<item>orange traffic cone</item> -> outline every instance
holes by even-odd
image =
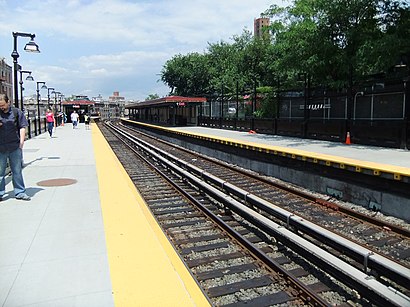
[[[347,132],[346,141],[345,143],[349,145],[351,144],[350,133],[351,132]]]
[[[256,131],[253,130],[249,130],[249,134],[256,134]]]

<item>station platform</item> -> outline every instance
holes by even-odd
[[[308,157],[316,157],[317,159],[349,162],[353,164],[376,169],[385,169],[392,172],[397,172],[410,175],[410,150],[370,146],[355,144],[345,144],[343,143],[283,136],[253,133],[238,131],[218,129],[196,126],[187,126],[183,127],[169,128],[170,130],[201,135],[204,137],[224,139],[228,142],[240,142],[247,145],[257,147],[271,148],[270,149]]]
[[[256,133],[252,131],[240,131],[198,126],[181,126],[173,127],[135,121],[124,118],[120,120],[126,125],[135,126],[166,140],[201,153],[281,180],[320,194],[327,198],[349,203],[374,211],[410,222],[410,154],[410,150],[352,144]]]
[[[138,122],[126,119],[122,119],[123,122],[141,126],[154,130],[162,130],[194,139],[204,140],[209,143],[217,143],[256,152],[261,152],[273,155],[338,169],[358,173],[399,181],[410,183],[410,151],[405,149],[399,149],[343,143],[283,136],[263,134],[232,130],[221,129],[198,126],[183,126],[173,127],[163,126]]]
[[[46,132],[26,141],[23,152],[25,166],[23,172],[28,195],[32,197],[31,201],[15,200],[10,177],[7,177],[6,195],[0,203],[0,306],[5,307],[28,306],[92,306],[209,306],[208,302],[157,224],[123,168],[94,123],[88,131],[82,123],[78,129],[73,129],[71,124],[56,128],[52,139]],[[212,142],[224,143],[236,147],[246,147],[254,151],[264,150],[294,159],[308,159],[334,167],[352,165],[354,171],[370,170],[374,176],[386,175],[398,180],[410,177],[410,152],[405,150],[318,141],[192,126],[184,127],[155,127],[194,138],[202,138]]]
[[[52,138],[44,133],[26,141],[23,151],[24,165],[23,174],[28,195],[32,197],[31,201],[15,200],[10,176],[6,178],[6,195],[0,203],[0,307],[30,306],[88,306],[209,306],[208,302],[157,224],[129,178],[95,124],[88,130],[82,123],[77,130],[70,124],[56,128]]]

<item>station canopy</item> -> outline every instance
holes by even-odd
[[[94,102],[89,100],[90,99],[76,99],[72,100],[67,100],[62,102],[62,105],[65,106],[71,106],[74,108],[80,108],[84,106],[94,106],[95,104]]]
[[[206,102],[206,98],[202,97],[195,97],[173,96],[166,96],[168,97],[164,97],[156,99],[139,102],[132,103],[125,106],[126,109],[135,109],[151,107],[161,107],[161,106],[165,107],[174,105],[182,107],[190,105],[199,104]]]

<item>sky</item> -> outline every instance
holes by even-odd
[[[166,61],[178,54],[187,54],[193,52],[205,53],[209,43],[232,42],[231,38],[242,33],[246,29],[253,32],[253,21],[274,3],[283,7],[287,4],[282,0],[144,0],[0,0],[0,58],[5,58],[7,63],[12,66],[13,37],[12,32],[34,33],[41,53],[26,53],[23,46],[31,39],[19,36],[17,42],[18,61],[23,70],[31,71],[35,81],[41,81],[68,97],[72,95],[85,95],[91,98],[100,95],[107,100],[116,90],[127,100],[144,100],[149,94],[157,94],[161,97],[169,95],[169,89],[160,79],[160,74]],[[36,82],[24,81],[24,96],[34,95],[36,91]]]

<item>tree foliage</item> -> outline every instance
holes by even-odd
[[[285,8],[272,7],[264,13],[277,21],[270,26],[275,38],[274,45],[278,54],[278,67],[291,75],[297,72],[304,72],[310,75],[316,84],[322,84],[332,86],[346,85],[350,78],[357,79],[370,74],[388,71],[397,61],[400,55],[410,52],[409,17],[409,5],[404,1],[354,0],[341,1],[337,0],[295,0],[293,5]]]
[[[166,62],[161,73],[161,80],[171,88],[171,94],[186,96],[195,96],[202,95],[208,91],[210,79],[208,74],[210,74],[207,56],[196,53],[189,53],[191,54],[184,55],[178,54]]]
[[[284,7],[273,5],[261,15],[271,17],[270,37],[257,38],[245,29],[241,35],[232,37],[231,42],[221,41],[208,44],[207,50],[203,53],[178,54],[166,62],[161,72],[161,80],[171,88],[171,94],[190,96],[204,96],[233,95],[239,87],[240,92],[251,91],[255,86],[269,88],[269,93],[264,93],[265,100],[263,104],[267,112],[259,110],[261,117],[274,112],[275,97],[274,92],[280,89],[302,86],[296,79],[299,72],[308,75],[313,86],[321,86],[337,88],[352,86],[352,82],[377,73],[392,73],[392,68],[400,60],[407,60],[407,70],[403,73],[408,74],[410,47],[410,8],[408,2],[400,0],[294,0],[291,5]]]
[[[158,94],[154,93],[156,94],[149,94],[145,99],[146,101],[151,100],[157,99],[160,98]]]

